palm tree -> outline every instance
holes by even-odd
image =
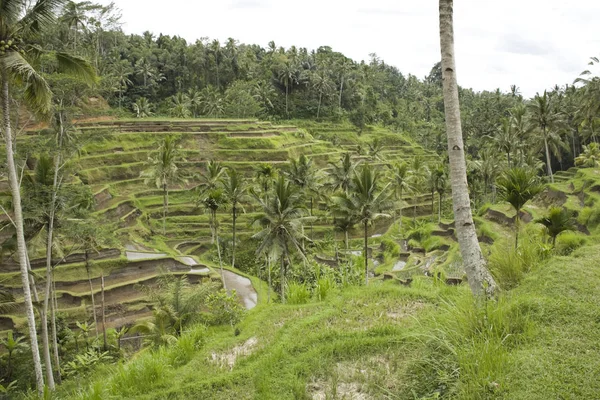
[[[549,130],[557,128],[560,122],[560,116],[555,110],[551,94],[550,96],[545,90],[543,95],[537,94],[528,106],[530,113],[531,123],[542,131],[546,160],[547,173],[550,178],[552,183],[554,183],[553,173],[552,172],[550,151],[549,142]]]
[[[600,168],[600,146],[596,143],[591,143],[583,146],[583,151],[575,160],[575,165],[586,168]]]
[[[132,106],[137,118],[144,118],[149,117],[153,115],[153,113],[151,110],[152,107],[147,98],[143,97],[139,97],[136,101]]]
[[[210,222],[212,237],[213,238],[212,243],[216,242],[219,264],[224,286],[225,282],[223,272],[222,262],[218,230],[219,225],[218,224],[217,213],[218,209],[226,204],[227,198],[222,189],[218,188],[208,191],[202,200],[202,203],[205,208],[210,214]]]
[[[1,83],[0,100],[2,107],[2,130],[6,143],[6,149],[8,178],[12,194],[13,216],[17,239],[17,250],[23,287],[24,303],[31,344],[37,390],[41,395],[44,387],[44,381],[38,347],[34,313],[29,282],[26,245],[24,235],[20,188],[14,158],[16,143],[11,124],[11,86],[24,88],[23,99],[30,109],[41,114],[47,114],[50,108],[52,94],[48,84],[29,62],[28,43],[37,43],[37,39],[44,29],[54,24],[57,9],[61,1],[38,0],[33,4],[17,0],[6,0],[2,2],[0,17],[0,35],[6,43],[3,54],[0,58],[0,79]],[[82,59],[62,52],[49,53],[56,60],[60,70],[85,78],[89,81],[95,81],[95,74],[90,65]],[[35,55],[39,55],[39,50],[36,45]]]
[[[352,219],[363,225],[364,237],[364,243],[365,283],[368,284],[368,226],[378,219],[391,217],[383,212],[392,208],[392,204],[389,200],[390,194],[390,185],[389,183],[382,188],[382,179],[380,174],[367,163],[353,176],[353,190],[348,194],[342,193],[332,198],[336,208],[335,212],[338,216]]]
[[[418,198],[417,200],[418,195],[423,189],[429,170],[423,159],[420,155],[416,155],[412,160],[410,164],[409,175],[410,186],[413,194],[413,223],[416,219],[417,209]]]
[[[435,193],[437,193],[439,197],[438,206],[438,223],[442,222],[441,221],[441,212],[442,208],[443,196],[447,188],[447,172],[444,163],[440,162],[435,164],[429,168],[430,172],[430,184],[432,199],[432,216],[436,215],[435,214],[434,205],[434,201]]]
[[[314,167],[312,159],[302,154],[298,159],[290,158],[288,168],[283,171],[284,175],[289,179],[291,183],[297,186],[303,196],[308,196],[310,205],[310,216],[313,216],[313,208],[314,196],[319,196],[319,184],[321,177],[318,171]],[[311,238],[313,228],[311,222]]]
[[[400,234],[402,231],[402,219],[403,201],[403,197],[404,193],[413,190],[409,183],[410,179],[410,172],[408,164],[406,162],[394,163],[390,168],[391,172],[390,176],[393,190],[395,194],[395,198],[399,203],[399,228]]]
[[[330,181],[329,186],[332,191],[342,190],[346,194],[350,190],[355,169],[360,163],[353,163],[350,153],[346,152],[340,159],[338,163],[329,162],[330,170],[329,168],[328,174]]]
[[[477,169],[478,175],[481,179],[483,184],[483,191],[484,201],[488,201],[488,190],[491,185],[492,193],[492,202],[495,202],[495,182],[504,166],[504,165],[498,158],[499,154],[494,150],[490,148],[484,148],[480,153],[480,159],[473,162],[473,166]]]
[[[223,173],[225,172],[225,169],[221,163],[217,161],[212,160],[208,160],[206,164],[206,171],[200,174],[201,182],[198,187],[199,189],[199,193],[202,194],[207,191],[217,189],[220,185]]]
[[[209,86],[202,90],[200,103],[204,114],[214,118],[215,117],[222,116],[225,112],[225,101],[223,97],[219,91],[213,87]]]
[[[332,88],[332,82],[329,76],[329,70],[322,68],[315,72],[311,76],[312,88],[316,91],[319,97],[316,118],[319,119],[322,105],[323,96],[331,92]]]
[[[239,173],[237,169],[229,168],[225,173],[225,178],[222,183],[224,194],[227,198],[228,203],[231,204],[232,220],[232,267],[235,267],[236,234],[236,227],[237,209],[238,205],[246,200],[248,187],[245,178]]]
[[[179,92],[172,96],[171,98],[169,112],[173,117],[180,118],[188,118],[190,115],[190,102],[188,97],[184,92]]]
[[[186,182],[181,176],[177,164],[183,160],[179,149],[177,145],[177,139],[173,136],[166,136],[156,152],[153,156],[149,158],[146,164],[147,168],[142,174],[145,184],[154,184],[158,189],[162,189],[163,193],[163,235],[166,235],[166,217],[168,213],[169,199],[169,186],[174,183],[179,182]]]
[[[65,6],[61,20],[66,24],[68,28],[73,30],[74,36],[73,50],[75,51],[77,48],[77,34],[80,26],[84,28],[87,17],[83,9],[84,3],[76,3],[72,1],[68,1]]]
[[[440,39],[442,64],[443,90],[450,168],[450,175],[456,230],[460,248],[469,284],[474,295],[478,296],[485,295],[489,297],[494,295],[497,286],[492,276],[487,269],[479,244],[472,216],[467,180],[465,157],[464,153],[455,60],[453,14],[453,0],[439,0]]]
[[[260,244],[257,250],[257,254],[267,254],[270,259],[280,259],[280,293],[282,302],[285,302],[285,291],[287,270],[286,263],[290,263],[290,253],[294,250],[303,258],[305,258],[301,242],[308,239],[304,233],[304,224],[313,220],[306,215],[305,209],[302,205],[302,195],[293,184],[280,175],[273,188],[272,196],[257,199],[262,209],[262,213],[256,218],[255,223],[264,228],[252,237],[259,240]]]
[[[545,217],[535,220],[535,222],[543,225],[546,229],[547,234],[551,237],[553,247],[555,247],[556,239],[559,234],[565,231],[573,231],[576,227],[572,215],[570,211],[561,207],[553,207],[552,206]]]
[[[8,331],[6,339],[0,339],[0,345],[3,346],[7,354],[7,358],[6,373],[5,377],[7,382],[11,382],[12,373],[13,371],[12,362],[15,355],[21,352],[26,350],[28,346],[24,342],[24,338],[19,336],[15,337],[13,334],[13,331]]]
[[[290,87],[294,85],[298,81],[297,72],[298,74],[298,69],[295,63],[290,60],[286,58],[284,62],[280,64],[279,69],[277,76],[279,81],[285,88],[285,111],[287,116],[289,117],[288,99]]]
[[[133,82],[128,78],[134,71],[130,64],[127,60],[120,60],[112,64],[110,68],[110,74],[116,82],[114,82],[118,85],[117,90],[119,94],[119,98],[118,107],[121,108],[123,96],[128,86],[132,85]]]
[[[377,138],[372,141],[374,142],[368,144],[368,155],[370,158],[372,162],[381,161],[385,161],[385,158],[383,154],[383,151],[385,147],[383,143]]]
[[[257,181],[258,185],[264,196],[267,195],[271,187],[275,181],[278,173],[273,164],[267,163],[262,163],[257,166],[255,174],[255,180]]]
[[[508,170],[498,179],[497,184],[500,195],[503,200],[511,204],[516,212],[515,221],[515,248],[518,247],[518,242],[520,219],[520,214],[521,210],[525,204],[536,196],[543,189],[543,185],[540,184],[536,173],[531,170],[517,167]]]

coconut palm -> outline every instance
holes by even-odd
[[[544,148],[546,160],[547,173],[550,178],[552,183],[554,182],[553,174],[551,164],[551,156],[549,142],[549,134],[551,130],[558,128],[561,122],[560,119],[560,115],[555,110],[553,102],[553,97],[544,91],[543,95],[537,94],[528,106],[530,113],[530,121],[535,127],[540,129],[543,137]]]
[[[274,166],[269,163],[262,163],[257,166],[255,173],[255,178],[254,178],[263,194],[265,196],[267,195],[271,187],[275,181],[278,173]]]
[[[286,58],[284,62],[279,65],[279,69],[277,73],[277,77],[280,83],[284,86],[285,90],[285,111],[287,116],[289,117],[289,113],[288,100],[290,88],[292,86],[298,81],[298,68],[296,64],[291,60]]]
[[[290,256],[292,251],[297,252],[301,257],[305,258],[301,242],[308,239],[304,233],[304,225],[314,219],[306,215],[306,209],[302,204],[302,195],[298,189],[283,176],[279,176],[274,185],[272,195],[264,198],[256,198],[263,212],[255,219],[255,223],[264,228],[252,237],[260,241],[256,254],[268,254],[269,259],[280,259],[280,293],[282,301],[285,302],[285,291],[287,270],[286,263],[291,263]]]
[[[319,97],[316,118],[319,119],[320,115],[323,97],[328,95],[332,91],[333,87],[333,83],[331,80],[329,75],[330,71],[324,68],[321,68],[311,74],[311,78],[312,88],[315,90]]]
[[[221,116],[225,113],[225,101],[222,95],[215,87],[209,86],[202,90],[200,103],[202,106],[202,110],[204,114],[214,118]]]
[[[229,167],[225,173],[225,176],[222,182],[224,194],[227,198],[228,202],[231,206],[232,220],[232,267],[235,267],[236,235],[236,221],[238,209],[238,205],[245,202],[247,199],[247,193],[248,187],[245,179],[237,170]]]
[[[332,198],[335,208],[334,212],[338,217],[348,218],[362,224],[364,235],[364,248],[363,252],[365,265],[365,283],[368,284],[368,226],[380,218],[390,218],[389,214],[384,213],[392,208],[393,204],[389,200],[391,193],[390,188],[390,184],[383,185],[382,179],[382,175],[370,165],[366,164],[361,167],[360,171],[355,172],[353,179],[353,188],[348,194],[342,193]]]
[[[372,141],[374,142],[368,144],[368,155],[371,161],[374,162],[381,161],[385,161],[385,157],[384,156],[383,151],[385,147],[383,143],[377,138]]]
[[[176,118],[190,118],[190,102],[188,97],[184,92],[179,92],[171,97],[170,102],[170,106],[169,111],[170,115]]]
[[[596,143],[591,143],[588,145],[583,147],[583,151],[575,160],[575,165],[586,168],[600,168],[600,146]]]
[[[0,100],[2,107],[2,132],[6,142],[7,169],[12,198],[14,224],[16,229],[17,249],[23,287],[24,303],[31,346],[37,390],[41,395],[44,383],[35,327],[35,319],[29,285],[29,281],[21,204],[20,187],[14,160],[15,140],[11,124],[11,93],[16,92],[18,87],[23,87],[23,99],[32,111],[45,115],[50,110],[52,94],[48,84],[29,62],[29,58],[39,56],[40,51],[38,46],[29,46],[29,44],[36,43],[42,31],[54,24],[57,9],[63,3],[60,1],[38,0],[34,2],[25,2],[18,0],[4,0],[1,5],[0,20],[0,36],[5,42],[0,58],[0,79],[1,83]],[[55,59],[60,70],[84,78],[89,81],[95,81],[95,74],[90,65],[82,59],[62,52],[54,52],[48,54]],[[47,385],[52,389],[54,385],[51,380]]]
[[[217,216],[218,209],[224,206],[228,200],[222,189],[218,188],[207,191],[201,201],[204,208],[210,213],[210,223],[212,238],[212,243],[216,243],[220,270],[224,285],[225,283],[223,272],[221,253],[220,249],[219,232],[218,230],[219,226]]]
[[[450,166],[450,179],[457,236],[469,284],[474,295],[479,296],[493,296],[497,286],[492,276],[487,269],[479,244],[472,216],[467,180],[466,165],[462,132],[457,81],[454,45],[453,0],[439,0],[440,39],[445,116]]]
[[[330,169],[328,170],[328,174],[330,181],[328,185],[331,190],[334,191],[340,190],[347,193],[351,187],[353,175],[356,168],[359,164],[352,161],[351,154],[347,151],[340,159],[338,163],[329,162]]]
[[[166,136],[159,146],[155,154],[149,158],[146,164],[146,169],[141,175],[144,179],[145,184],[154,184],[158,189],[162,189],[163,193],[163,223],[162,229],[164,236],[166,233],[166,218],[168,213],[169,199],[169,186],[175,183],[185,182],[185,180],[181,175],[179,170],[177,164],[183,161],[180,151],[177,144],[177,139],[173,136]]]
[[[132,106],[133,109],[137,118],[144,118],[149,117],[153,115],[152,108],[152,106],[146,97],[141,97],[136,100],[136,101]]]
[[[319,192],[321,177],[320,172],[314,167],[312,159],[302,154],[298,159],[292,158],[289,161],[287,168],[283,170],[283,174],[289,179],[291,183],[295,185],[299,188],[302,195],[309,198],[310,208],[309,208],[311,217],[313,214],[313,209],[314,197],[323,195]],[[312,225],[311,223],[311,238],[312,236]]]
[[[223,173],[225,172],[225,169],[221,163],[213,160],[209,160],[206,164],[206,170],[200,174],[200,178],[201,182],[198,187],[200,196],[204,193],[204,192],[217,189],[220,185]]]
[[[418,199],[418,195],[422,192],[428,176],[429,170],[423,158],[419,155],[412,158],[412,160],[409,166],[409,177],[410,185],[413,196],[413,223],[416,219]]]
[[[548,214],[542,218],[536,219],[535,222],[543,225],[547,233],[551,238],[553,247],[555,246],[557,236],[564,231],[571,231],[577,229],[571,212],[568,210],[561,207],[552,207],[548,212]]]
[[[402,219],[403,201],[403,197],[404,193],[409,192],[413,189],[410,185],[410,174],[409,165],[405,162],[399,162],[401,163],[396,163],[389,167],[391,172],[390,175],[392,185],[392,189],[394,192],[396,201],[400,202],[399,203],[399,228],[400,234],[402,231]]]
[[[520,219],[520,213],[524,205],[540,193],[543,187],[540,183],[536,173],[531,170],[517,167],[508,170],[503,173],[497,181],[498,190],[501,198],[512,206],[516,213],[515,220],[515,248],[518,247],[518,243]]]

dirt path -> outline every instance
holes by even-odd
[[[227,270],[223,270],[224,283],[228,291],[235,290],[239,299],[244,305],[246,309],[251,309],[256,306],[258,298],[257,293],[249,279]]]

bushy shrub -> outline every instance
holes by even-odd
[[[579,214],[578,219],[579,223],[586,226],[590,229],[597,227],[600,223],[600,206],[593,206],[591,207],[587,207],[583,208]]]
[[[578,248],[585,244],[587,240],[585,236],[579,233],[575,232],[564,232],[557,237],[556,248],[556,252],[561,255],[568,255]]]
[[[176,343],[168,349],[167,356],[170,362],[174,367],[186,364],[188,362],[193,358],[195,352],[204,346],[207,328],[203,325],[195,325],[185,332],[178,339]]]
[[[385,253],[393,258],[395,258],[399,257],[401,250],[399,244],[392,240],[387,238],[385,238],[381,240],[381,244],[382,248]]]
[[[305,283],[300,283],[292,282],[287,285],[287,304],[306,304],[310,300],[311,294],[309,289]]]
[[[209,295],[206,302],[209,313],[205,318],[207,323],[214,325],[229,324],[233,326],[240,321],[245,311],[243,307],[239,304],[235,290],[233,290],[229,295],[225,289]]]
[[[550,256],[551,252],[551,245],[542,242],[536,235],[527,235],[520,240],[518,248],[516,248],[510,242],[504,241],[497,242],[493,247],[491,256],[489,258],[489,267],[496,280],[501,287],[506,290],[511,289],[517,286],[526,274]]]

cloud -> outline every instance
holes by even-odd
[[[551,43],[543,41],[537,41],[521,36],[510,34],[501,38],[500,43],[496,46],[496,50],[509,53],[526,55],[543,56],[551,54],[554,49]]]
[[[232,9],[256,9],[265,8],[269,6],[268,2],[265,2],[257,0],[234,0],[230,7]]]

